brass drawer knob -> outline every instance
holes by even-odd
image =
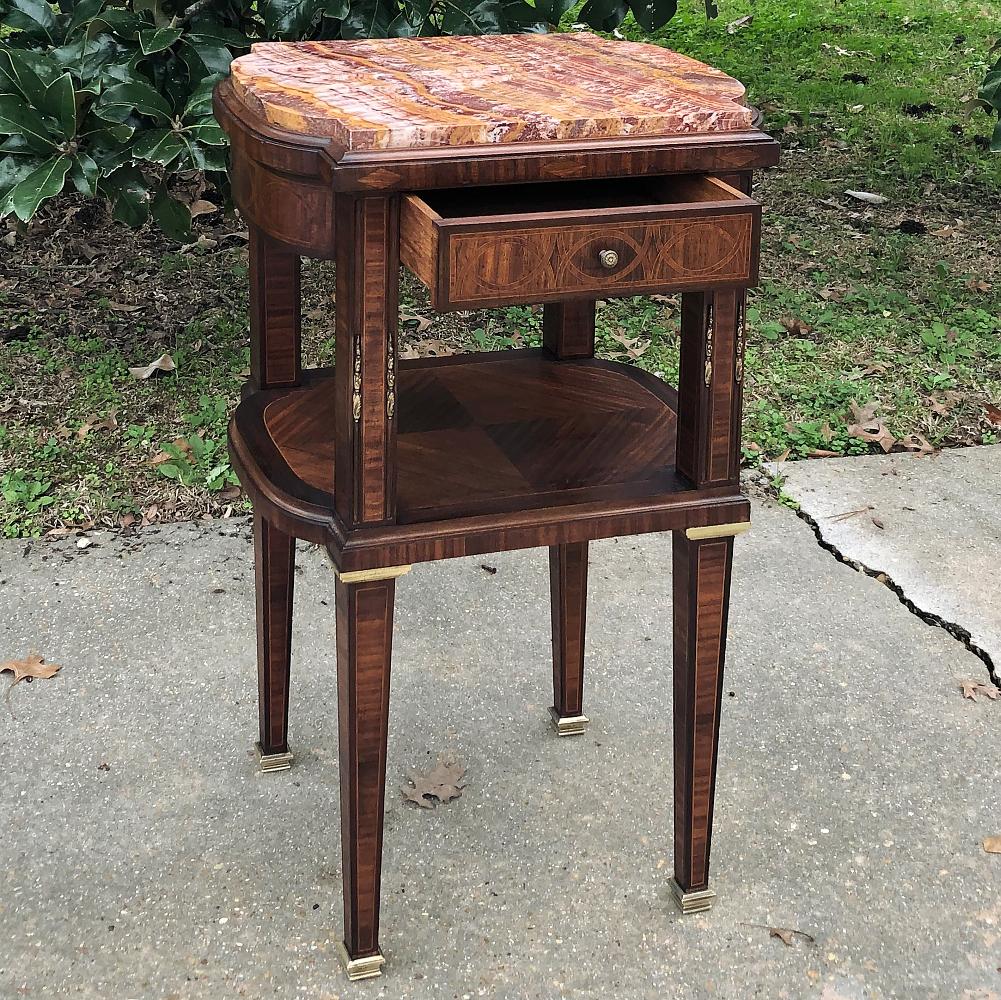
[[[604,249],[599,252],[599,258],[601,265],[607,269],[615,268],[618,265],[619,259],[618,253],[611,249]]]

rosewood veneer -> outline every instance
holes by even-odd
[[[581,733],[587,725],[583,697],[588,541],[602,537],[656,531],[674,532],[675,897],[685,913],[709,907],[708,870],[733,538],[749,526],[749,505],[738,489],[741,397],[744,374],[744,292],[757,278],[760,207],[750,196],[752,170],[777,162],[777,144],[755,128],[740,84],[709,67],[656,46],[560,34],[257,44],[215,91],[216,115],[231,137],[233,194],[250,227],[251,377],[230,426],[230,455],[255,508],[261,766],[268,771],[291,767],[288,727],[295,538],[325,545],[335,568],[344,910],[342,958],[351,979],[380,975],[379,910],[394,584],[416,562],[534,546],[550,547],[555,727],[560,736]],[[400,263],[427,285],[435,309],[448,310],[543,302],[543,346],[537,349],[415,360],[396,358]],[[594,359],[595,300],[656,292],[682,292],[680,377],[677,389],[634,367]],[[300,355],[299,272],[302,255],[336,260],[336,366],[303,371]]]

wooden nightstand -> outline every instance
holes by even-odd
[[[216,114],[233,141],[233,195],[250,225],[252,373],[229,430],[232,460],[255,506],[261,763],[266,770],[290,766],[287,732],[295,538],[325,544],[336,568],[340,771],[345,922],[343,957],[352,979],[380,974],[378,924],[394,581],[416,562],[533,546],[550,548],[554,677],[553,721],[561,736],[583,732],[584,630],[589,539],[654,531],[674,531],[675,895],[686,913],[709,907],[708,866],[733,536],[749,527],[749,504],[739,491],[744,289],[756,281],[760,207],[750,196],[750,171],[777,162],[777,144],[754,127],[739,83],[710,68],[658,47],[572,34],[257,44],[216,91]],[[426,284],[437,310],[474,309],[516,303],[545,303],[543,348],[417,360],[397,360],[398,276],[401,261]],[[594,359],[595,299],[606,297],[683,291],[680,378],[677,390],[635,367]],[[302,255],[336,260],[336,367],[303,371],[299,347],[299,268]]]

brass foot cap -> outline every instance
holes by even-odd
[[[578,735],[584,733],[590,721],[586,715],[572,716],[561,716],[555,707],[551,707],[549,711],[557,734],[561,737],[565,736]]]
[[[379,977],[382,973],[382,967],[385,962],[384,956],[378,952],[372,955],[354,959],[350,958],[344,942],[337,942],[337,953],[340,961],[347,974],[349,980],[353,981]]]
[[[707,889],[690,892],[685,892],[673,877],[670,883],[672,894],[676,903],[683,914],[688,914],[702,912],[711,909],[716,894],[713,890]]]
[[[256,747],[259,758],[259,765],[262,772],[269,772],[285,770],[291,767],[293,759],[293,755],[291,751],[269,754],[264,753],[260,742],[256,742]]]

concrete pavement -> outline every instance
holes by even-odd
[[[670,539],[664,535],[593,545],[586,706],[593,723],[585,737],[560,740],[549,731],[550,678],[546,557],[537,550],[418,567],[398,585],[383,889],[384,978],[350,985],[338,970],[333,947],[341,926],[333,579],[321,552],[300,551],[292,715],[293,771],[261,776],[251,753],[256,727],[252,554],[246,522],[170,526],[77,549],[73,542],[0,542],[0,657],[38,651],[64,668],[55,679],[17,686],[0,721],[0,997],[195,1000],[203,998],[703,998],[989,998],[1001,992],[1001,856],[983,852],[982,837],[1001,833],[1001,792],[996,765],[1001,702],[962,700],[957,681],[986,674],[980,661],[946,632],[916,619],[883,585],[837,562],[792,511],[758,502],[753,532],[737,541],[713,857],[714,910],[683,919],[670,903],[671,844]],[[398,791],[408,771],[423,768],[449,749],[469,768],[469,785],[460,799],[429,812],[406,804]],[[788,946],[768,932],[773,925],[810,934]]]

